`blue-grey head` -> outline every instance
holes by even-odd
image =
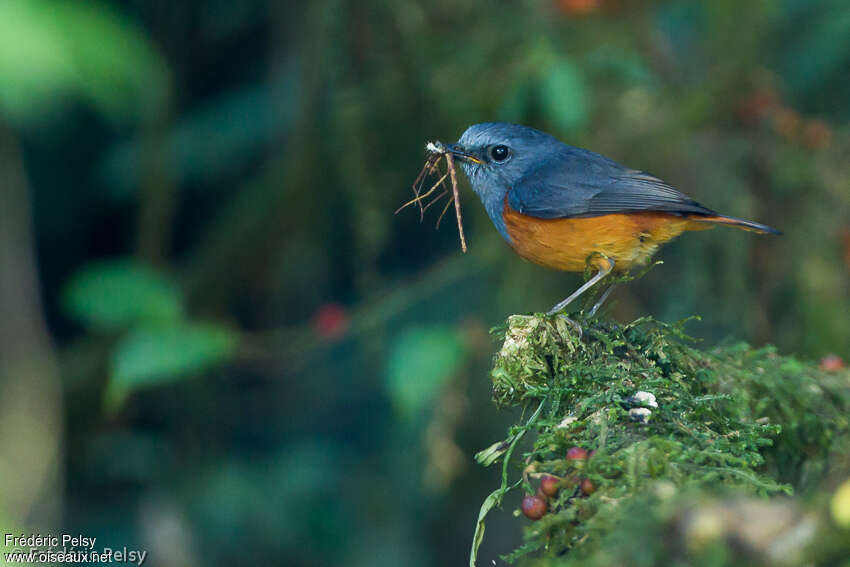
[[[470,126],[456,143],[447,147],[461,164],[473,189],[479,196],[490,218],[504,238],[510,242],[502,215],[504,201],[508,192],[515,183],[544,164],[564,149],[565,145],[550,135],[525,126],[503,123],[483,123]]]

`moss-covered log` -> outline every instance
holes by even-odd
[[[683,322],[669,325],[646,317],[625,325],[602,320],[570,320],[562,316],[515,316],[495,332],[504,338],[492,372],[494,400],[499,405],[524,407],[521,423],[511,427],[507,437],[476,455],[484,466],[502,463],[502,484],[484,503],[476,531],[472,563],[483,534],[484,517],[513,490],[505,505],[518,505],[521,495],[538,493],[547,503],[547,513],[536,522],[525,521],[525,544],[504,558],[536,565],[647,565],[676,563],[706,565],[781,564],[803,560],[823,564],[850,552],[850,504],[835,488],[850,475],[850,372],[827,372],[815,365],[777,354],[772,347],[754,349],[743,343],[702,350],[683,331]],[[766,526],[755,535],[748,532],[754,524]],[[538,492],[545,476],[547,494]]]

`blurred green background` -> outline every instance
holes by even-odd
[[[832,352],[850,358],[850,5],[843,0],[669,1],[618,0],[281,2],[1,0],[0,5],[0,400],[0,522],[5,532],[62,531],[97,537],[99,546],[147,548],[153,566],[228,565],[250,558],[259,564],[376,566],[460,564],[466,560],[480,500],[497,484],[497,471],[475,467],[471,454],[502,437],[510,416],[490,405],[487,372],[494,349],[487,330],[510,314],[544,310],[576,288],[580,276],[549,272],[518,259],[501,240],[462,178],[462,202],[470,252],[462,256],[452,220],[435,232],[436,212],[421,224],[414,210],[391,214],[409,195],[428,140],[455,141],[471,123],[497,120],[524,123],[659,176],[716,210],[778,226],[786,235],[775,239],[724,229],[686,235],[662,250],[663,265],[613,294],[609,313],[621,321],[647,313],[668,321],[699,314],[688,330],[711,344],[738,338],[813,360]],[[506,512],[492,517],[480,556],[486,564],[520,542],[520,522]]]

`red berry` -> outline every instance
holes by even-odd
[[[820,359],[820,369],[827,371],[835,371],[840,370],[844,367],[844,363],[841,357],[837,355],[833,354],[829,354]]]
[[[601,0],[559,0],[558,5],[559,8],[562,13],[568,15],[585,15],[591,13],[596,10],[601,2]]]
[[[788,107],[784,107],[777,110],[773,116],[773,128],[776,133],[785,138],[790,139],[796,136],[800,128],[802,120],[799,114],[794,110]]]
[[[586,460],[588,456],[588,452],[584,449],[580,447],[571,447],[567,452],[566,456],[568,460]]]
[[[755,124],[775,110],[781,103],[779,96],[772,88],[766,88],[762,87],[749,94],[738,106],[737,111],[739,119],[746,124]]]
[[[541,478],[540,485],[540,490],[547,496],[551,497],[555,497],[559,490],[559,485],[560,479],[554,476],[550,475],[546,475]]]
[[[816,149],[828,147],[832,139],[832,131],[828,123],[821,120],[813,120],[806,123],[803,129],[803,143],[808,147],[812,149]]]
[[[531,520],[538,520],[546,514],[547,510],[547,503],[544,497],[540,495],[527,495],[522,499],[521,509],[524,515]]]
[[[314,316],[314,327],[320,338],[330,341],[336,340],[344,336],[348,329],[349,321],[348,313],[341,305],[333,303],[328,303],[321,306]]]
[[[583,494],[587,496],[591,495],[596,491],[596,487],[590,479],[585,478],[581,482],[580,489]]]

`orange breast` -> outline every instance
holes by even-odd
[[[597,252],[614,261],[616,270],[625,270],[647,261],[660,245],[674,238],[686,230],[710,229],[710,225],[700,225],[682,217],[665,213],[651,212],[614,214],[595,217],[567,219],[539,219],[516,212],[505,202],[503,217],[515,251],[521,256],[537,264],[556,270],[578,272],[585,270],[588,257]]]

